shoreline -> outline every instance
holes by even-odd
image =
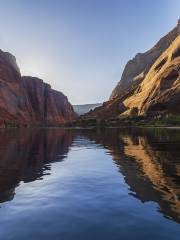
[[[176,129],[180,130],[180,124],[179,126],[173,125],[139,125],[134,125],[126,126],[128,125],[116,126],[100,126],[96,125],[98,126],[32,126],[24,127],[26,126],[9,127],[11,126],[5,127],[0,127],[0,130],[13,129],[57,129],[74,130],[86,130],[103,129],[119,129],[124,128],[122,129],[129,128],[147,128],[145,129],[153,128],[160,129],[158,128],[171,129]]]

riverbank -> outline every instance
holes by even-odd
[[[149,117],[138,116],[136,117],[113,118],[107,119],[87,118],[80,117],[77,120],[70,123],[65,124],[64,127],[73,128],[111,128],[116,127],[114,128],[121,127],[151,127],[176,128],[180,128],[180,116],[176,116],[156,117]]]
[[[130,117],[118,118],[104,119],[90,118],[86,118],[80,117],[76,120],[75,121],[62,124],[35,124],[37,125],[32,124],[28,124],[8,123],[0,126],[0,129],[13,128],[55,128],[76,129],[84,129],[105,128],[127,128],[131,127],[140,128],[173,128],[180,129],[180,116],[160,117],[145,117],[140,116],[136,117]]]

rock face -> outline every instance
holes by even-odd
[[[24,97],[26,100],[26,104],[28,112],[33,122],[49,124],[54,124],[63,123],[67,121],[71,121],[74,119],[75,115],[72,105],[69,103],[67,97],[62,94],[62,93],[52,89],[50,85],[45,83],[40,79],[32,77],[22,77],[24,93]]]
[[[153,64],[157,59],[170,45],[180,33],[180,21],[179,19],[177,26],[165,36],[159,40],[157,44],[151,49],[148,51],[144,53],[139,53],[131,60],[127,63],[124,70],[120,81],[113,91],[110,97],[110,101],[111,100],[116,97],[120,96],[120,97],[128,91],[131,87],[135,86],[143,81],[149,70]]]
[[[138,55],[127,64],[123,74],[122,79],[113,93],[109,101],[105,102],[102,106],[95,109],[94,111],[90,112],[83,117],[88,118],[95,118],[106,119],[120,116],[149,116],[166,115],[170,114],[175,115],[180,114],[180,20],[176,28],[175,28],[167,35],[158,42],[155,47],[146,53]]]
[[[155,62],[149,71],[142,83],[138,87],[134,93],[128,98],[123,101],[124,106],[128,109],[127,112],[133,108],[138,108],[138,115],[153,115],[162,114],[160,115],[167,114],[180,114],[180,104],[179,106],[180,100],[180,36],[178,36],[170,46]]]
[[[7,124],[58,124],[74,120],[75,114],[72,105],[68,101],[67,97],[60,92],[51,89],[50,85],[46,84],[41,79],[30,77],[21,77],[20,71],[16,63],[15,57],[8,53],[0,51],[0,126]]]

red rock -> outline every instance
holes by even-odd
[[[137,55],[134,60],[132,60],[124,71],[124,77],[120,82],[116,90],[109,101],[105,102],[103,105],[84,115],[84,119],[88,119],[92,118],[105,120],[112,118],[132,116],[147,116],[180,115],[180,20],[177,26],[168,34],[158,42],[158,44],[145,54]],[[145,66],[147,67],[143,76],[141,74]],[[139,77],[137,82],[137,77],[140,74],[142,78]]]
[[[21,77],[21,75],[18,66],[17,66],[15,57],[8,53],[0,51],[0,127],[7,123],[12,124],[59,124],[71,121],[75,118],[75,114],[72,106],[69,102],[66,96],[60,92],[53,90],[49,84],[44,83],[41,79],[30,77]]]
[[[134,87],[141,83],[145,78],[148,72],[154,63],[160,56],[172,43],[180,33],[180,21],[179,19],[177,26],[171,31],[157,42],[157,44],[145,53],[138,53],[134,58],[127,62],[127,63],[122,74],[121,80],[119,82],[112,92],[110,97],[110,101],[111,100],[117,97],[121,97],[128,92],[129,92],[130,88]]]

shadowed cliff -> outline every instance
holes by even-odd
[[[60,124],[66,122],[71,121],[75,118],[75,114],[72,106],[69,102],[67,98],[63,93],[53,90],[49,84],[44,83],[41,79],[30,77],[21,77],[20,71],[17,65],[15,57],[8,53],[0,51],[0,126],[4,126],[8,124],[12,125],[19,124],[44,124],[42,125],[51,124],[55,125]]]

